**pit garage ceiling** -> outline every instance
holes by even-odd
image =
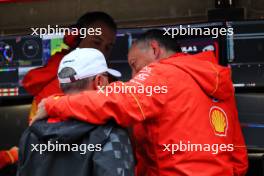
[[[0,3],[0,34],[11,33],[9,32],[27,31],[28,28],[33,27],[46,27],[48,24],[53,25],[64,25],[73,24],[79,16],[88,11],[104,11],[113,16],[118,23],[119,27],[129,27],[137,25],[140,26],[164,23],[178,23],[198,21],[202,21],[207,20],[207,10],[214,8],[215,4],[214,0],[30,0],[21,2],[12,3]],[[245,7],[246,18],[264,18],[264,0],[238,0],[237,7]]]

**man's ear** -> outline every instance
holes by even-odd
[[[104,86],[103,76],[99,74],[98,76],[97,74],[94,80],[94,89],[96,90],[100,89],[98,88]]]
[[[153,55],[154,53],[155,59],[161,58],[160,57],[161,53],[161,49],[159,44],[156,40],[152,40],[151,42],[150,40],[150,45],[153,50]]]

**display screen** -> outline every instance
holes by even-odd
[[[263,89],[264,85],[264,23],[263,19],[258,21],[250,21],[232,22],[228,22],[227,26],[234,28],[234,35],[227,38],[227,60],[229,65],[232,69],[232,77],[234,85],[238,89],[245,89],[254,91],[258,89]]]

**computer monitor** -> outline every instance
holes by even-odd
[[[232,69],[233,82],[237,90],[246,89],[246,91],[254,91],[258,90],[259,91],[263,90],[264,86],[264,56],[264,20],[259,20],[257,21],[245,21],[227,22],[227,26],[234,28],[234,35],[227,37],[227,60],[228,64]]]
[[[68,47],[63,42],[63,35],[48,35],[40,37],[36,36],[28,35],[23,36],[12,36],[0,37],[0,78],[0,99],[6,99],[10,98],[12,99],[17,98],[30,97],[31,95],[24,89],[22,85],[22,81],[25,75],[32,69],[37,68],[46,64],[51,56],[57,52]]]
[[[263,107],[264,101],[264,94],[256,93],[236,93],[236,99],[238,110],[238,114],[242,129],[245,139],[245,141],[249,149],[260,149],[264,150],[264,142],[263,138],[264,130],[264,111]]]

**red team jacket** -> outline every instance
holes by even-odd
[[[64,120],[69,117],[73,117],[86,122],[98,124],[102,124],[113,118],[119,124],[126,127],[132,126],[133,130],[134,140],[136,143],[136,155],[137,161],[136,176],[222,176],[245,175],[248,166],[247,153],[239,122],[234,95],[234,90],[231,79],[230,69],[213,63],[214,57],[213,53],[209,52],[205,52],[195,55],[176,54],[168,58],[159,60],[159,61],[143,68],[136,76],[127,83],[117,82],[110,84],[111,88],[106,88],[104,92],[94,91],[87,91],[79,94],[67,96],[56,96],[46,99],[45,108],[50,116],[59,116]],[[114,92],[110,93],[106,93],[106,89],[118,87],[132,86],[136,87],[136,91],[125,92],[121,93]],[[156,87],[151,96],[149,93],[149,87]],[[143,86],[145,91],[141,92]]]
[[[143,68],[133,79],[126,83],[118,82],[109,85],[113,88],[119,86],[135,86],[138,90],[134,92],[113,93],[94,91],[87,91],[79,94],[67,96],[56,96],[46,99],[46,110],[50,116],[57,116],[61,117],[65,120],[69,117],[74,117],[83,121],[98,124],[106,123],[109,119],[114,118],[117,123],[125,127],[132,126],[134,137],[136,144],[136,154],[137,162],[136,172],[138,176],[176,176],[180,175],[201,176],[220,176],[245,175],[248,166],[247,153],[239,122],[234,95],[234,90],[231,79],[230,69],[213,63],[214,57],[213,53],[209,52],[205,52],[195,55],[176,54],[168,58],[159,61]],[[142,85],[146,88],[150,86],[154,87],[158,86],[162,88],[154,90],[151,96],[147,90],[139,92]]]

